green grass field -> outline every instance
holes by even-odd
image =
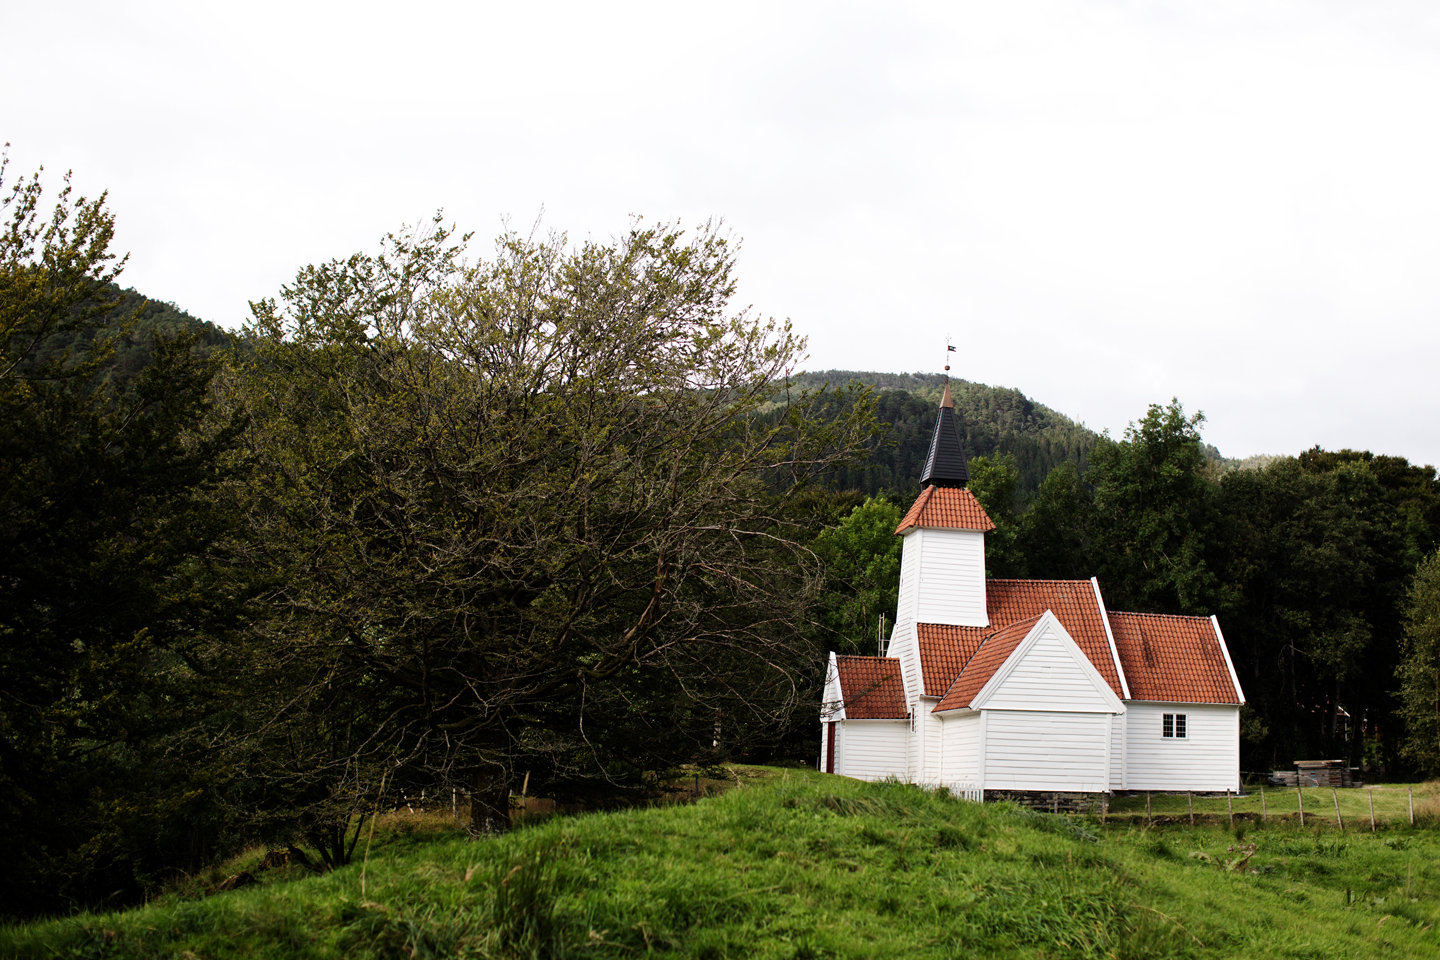
[[[367,860],[323,877],[299,876],[294,867],[262,873],[262,884],[233,892],[207,893],[216,875],[196,878],[143,909],[0,928],[0,957],[347,957],[620,957],[780,958],[985,957],[1245,958],[1440,957],[1440,830],[1387,823],[1372,834],[1367,823],[1315,823],[1167,824],[1148,827],[1138,819],[1052,816],[1001,804],[976,805],[907,785],[868,784],[802,771],[750,770],[744,786],[693,804],[549,819],[495,840],[470,842],[443,817],[392,816],[383,821]],[[1185,797],[1153,799],[1170,817]],[[231,871],[254,865],[258,850],[227,865]]]
[[[1306,826],[1338,825],[1336,806],[1346,829],[1369,830],[1372,807],[1376,825],[1409,825],[1412,790],[1415,815],[1420,820],[1435,819],[1440,812],[1440,798],[1434,784],[1421,784],[1412,786],[1387,784],[1368,788],[1340,789],[1306,787],[1302,790]],[[1249,787],[1246,795],[1229,798],[1208,796],[1190,798],[1196,816],[1210,822],[1225,821],[1228,826],[1230,816],[1249,822],[1292,820],[1298,822],[1302,798],[1295,788],[1282,789]],[[1155,794],[1150,798],[1152,817],[1188,820],[1189,808],[1184,794]],[[1110,805],[1109,812],[1112,817],[1144,820],[1146,813],[1145,796],[1115,798]]]

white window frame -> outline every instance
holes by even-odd
[[[1164,713],[1162,717],[1162,739],[1188,739],[1188,726],[1186,714],[1178,714]]]

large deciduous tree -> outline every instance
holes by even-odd
[[[610,243],[502,236],[493,257],[467,265],[460,244],[437,222],[425,231],[388,237],[380,253],[303,269],[278,299],[254,303],[253,359],[240,366],[229,381],[227,401],[251,423],[245,446],[254,467],[244,504],[250,561],[275,574],[255,657],[308,692],[279,701],[263,726],[270,736],[297,745],[292,762],[269,752],[274,782],[298,797],[318,783],[341,818],[376,782],[376,771],[424,768],[472,787],[472,823],[477,830],[503,828],[517,769],[620,778],[636,771],[710,756],[779,728],[819,667],[800,624],[818,583],[818,568],[789,512],[790,493],[857,450],[870,425],[867,404],[838,417],[820,415],[824,397],[783,395],[804,344],[785,325],[730,312],[735,248],[710,225],[686,236],[677,227],[641,225]],[[320,738],[289,735],[285,724],[314,724],[313,707],[344,687],[355,693]],[[759,417],[781,396],[783,417]],[[307,720],[285,703],[311,705]]]

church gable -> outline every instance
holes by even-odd
[[[937,713],[958,709],[1038,710],[1056,712],[1124,712],[1121,701],[1051,611],[1010,625],[986,639],[933,711]]]
[[[941,701],[934,709],[936,713],[957,709],[971,708],[975,699],[985,686],[1005,664],[1039,622],[1038,616],[1011,625],[996,632],[985,640],[950,686]]]
[[[1091,580],[1015,580],[993,579],[986,582],[986,599],[989,619],[992,624],[1009,624],[1051,611],[1117,697],[1124,698],[1126,694],[1106,625],[1106,616],[1099,599],[1098,589]]]

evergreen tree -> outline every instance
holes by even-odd
[[[154,363],[122,392],[100,374],[114,344],[129,332],[110,294],[119,265],[108,251],[114,224],[102,197],[72,199],[67,183],[48,219],[42,219],[40,177],[20,179],[4,202],[6,221],[0,240],[0,843],[8,863],[0,875],[0,910],[31,913],[108,896],[121,901],[141,896],[145,879],[175,866],[196,866],[216,839],[200,793],[204,744],[197,726],[214,719],[216,684],[206,671],[233,610],[233,594],[205,559],[226,521],[209,500],[222,478],[215,462],[230,438],[225,430],[202,431],[213,367],[192,355],[190,338],[154,340]],[[46,342],[80,332],[63,350],[44,352]]]

